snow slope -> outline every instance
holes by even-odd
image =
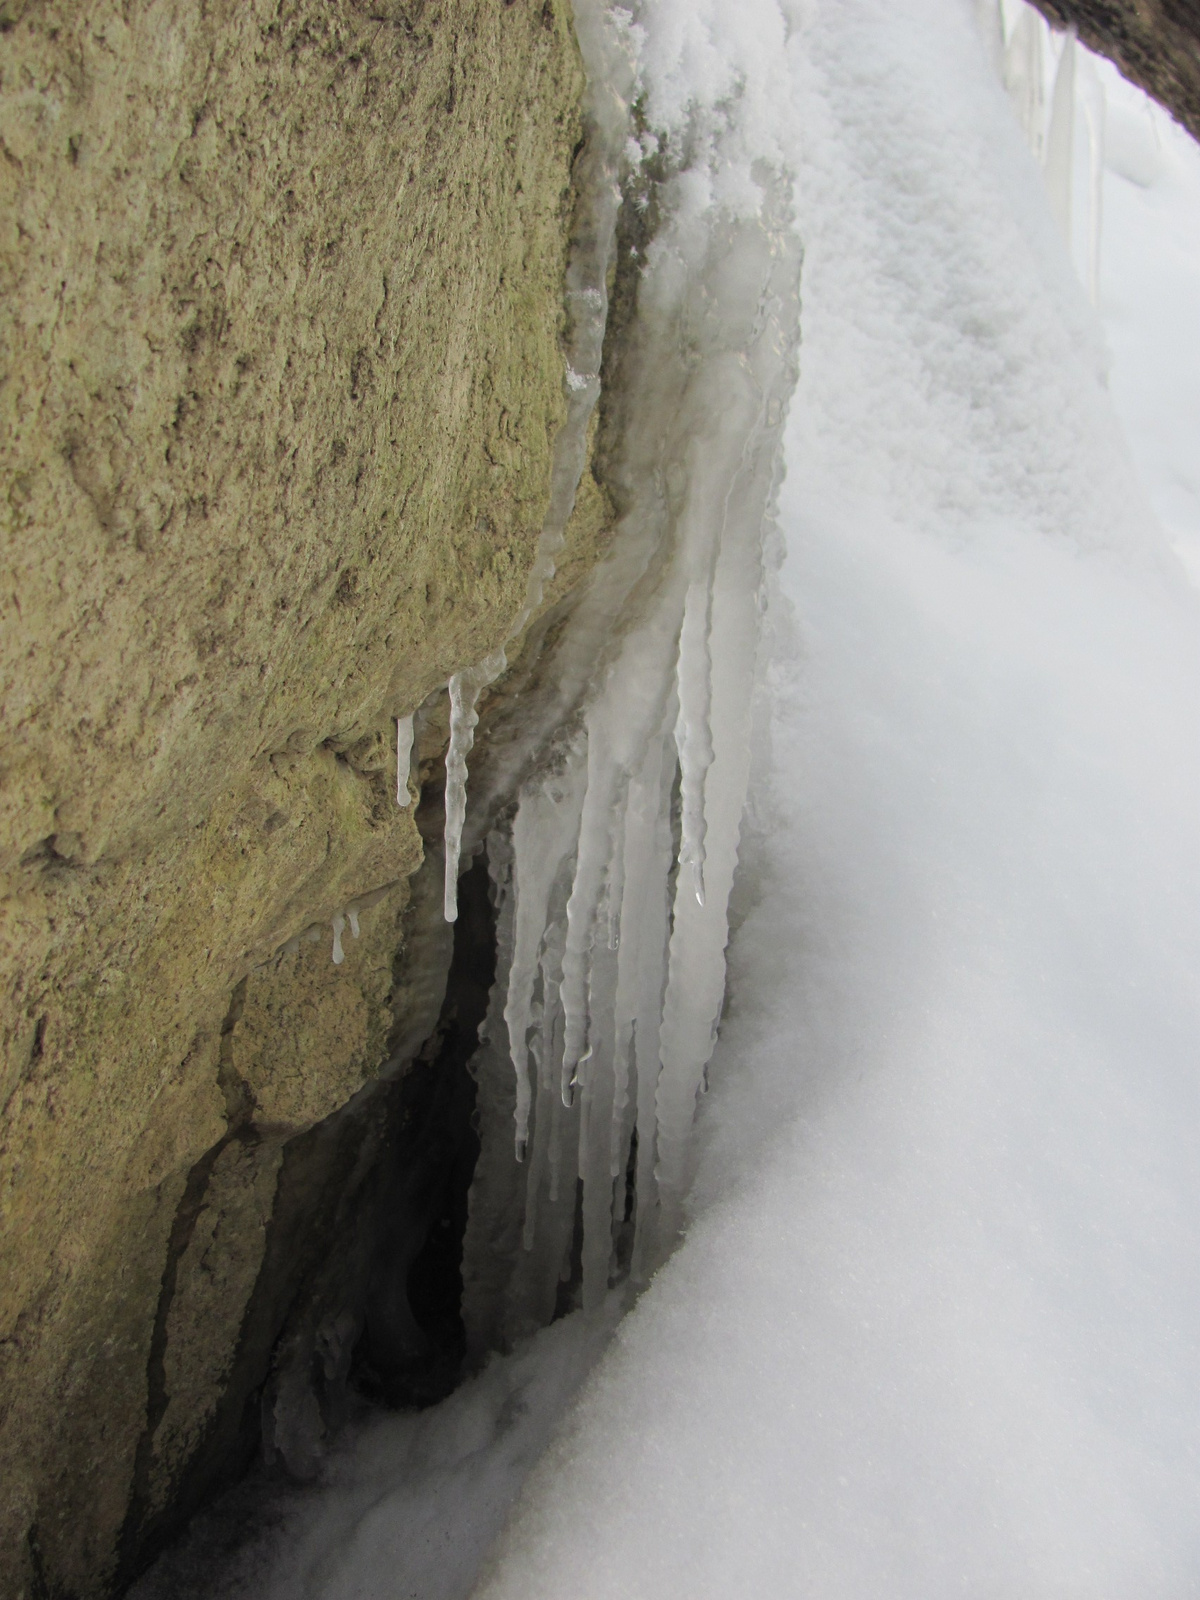
[[[628,1319],[539,1468],[477,1594],[486,1599],[750,1596],[1186,1596],[1200,1587],[1200,628],[1194,598],[1138,490],[1102,381],[1104,355],[1039,184],[966,9],[951,0],[840,0],[797,14],[789,48],[806,135],[799,224],[806,243],[803,374],[789,432],[769,759],[747,863],[760,891],[732,946],[732,999],[713,1066],[692,1232]]]

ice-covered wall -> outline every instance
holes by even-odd
[[[748,776],[750,699],[756,660],[764,538],[798,336],[798,254],[775,137],[763,138],[761,66],[714,52],[709,28],[666,7],[599,15],[609,36],[607,82],[626,71],[635,108],[622,151],[627,207],[653,219],[635,245],[636,304],[619,373],[610,374],[621,421],[606,458],[606,482],[622,510],[611,547],[571,618],[549,674],[556,688],[539,710],[545,733],[514,796],[475,822],[486,839],[499,915],[498,975],[476,1071],[483,1145],[464,1253],[464,1316],[475,1349],[504,1344],[548,1322],[564,1303],[596,1308],[617,1279],[646,1280],[677,1231],[691,1128],[723,1001],[728,905]],[[682,26],[708,53],[687,85],[672,80],[679,42],[663,37]]]

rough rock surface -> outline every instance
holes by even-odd
[[[547,497],[551,444],[564,412],[558,343],[581,74],[564,7],[538,0],[0,0],[0,505],[3,509],[0,684],[6,731],[0,763],[0,1594],[90,1596],[107,1593],[203,1448],[239,1350],[293,1139],[350,1099],[413,1026],[402,963],[410,879],[423,853],[411,811],[395,807],[390,722],[499,643],[520,605]],[[332,965],[330,920],[358,904],[362,933]],[[579,566],[599,531],[594,489],[567,554]]]
[[[1054,27],[1075,26],[1082,41],[1091,49],[1110,58],[1127,77],[1161,102],[1192,135],[1200,140],[1200,4],[1195,0],[1032,0]]]

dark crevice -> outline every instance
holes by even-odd
[[[584,1187],[582,1178],[576,1178],[574,1218],[570,1240],[564,1257],[552,1320],[557,1321],[578,1309],[582,1302],[584,1225],[583,1196]]]
[[[147,1359],[147,1396],[145,1424],[137,1445],[127,1511],[118,1541],[117,1573],[126,1580],[142,1567],[176,1523],[173,1517],[152,1514],[150,1490],[156,1434],[170,1402],[165,1363],[170,1314],[176,1291],[179,1265],[189,1247],[218,1158],[235,1137],[257,1143],[257,1138],[246,1125],[254,1104],[248,1088],[231,1067],[231,1035],[245,1008],[246,980],[235,986],[222,1026],[217,1079],[225,1099],[227,1130],[191,1167],[173,1218]]]
[[[31,1578],[31,1600],[75,1600],[74,1596],[66,1589],[49,1577],[41,1546],[39,1525],[35,1522],[30,1525],[26,1535],[26,1547]]]
[[[423,1406],[445,1397],[458,1382],[465,1352],[461,1266],[468,1193],[480,1146],[473,1125],[476,1086],[469,1071],[495,972],[495,918],[491,903],[486,859],[480,856],[461,877],[450,974],[438,1026],[400,1085],[397,1124],[381,1155],[383,1175],[362,1335],[354,1354],[353,1380],[361,1392],[390,1406]]]
[[[195,1228],[213,1165],[232,1137],[259,1140],[245,1119],[193,1167],[173,1227],[152,1344],[147,1427],[139,1447],[134,1496],[122,1540],[118,1592],[123,1592],[179,1536],[196,1511],[234,1487],[260,1461],[259,1474],[238,1493],[251,1501],[269,1491],[272,1479],[313,1479],[327,1447],[349,1415],[368,1404],[417,1409],[443,1399],[463,1377],[464,1350],[461,1262],[469,1191],[479,1147],[474,1125],[475,1083],[469,1071],[495,970],[495,924],[486,859],[478,857],[460,879],[458,920],[451,931],[441,919],[441,857],[432,849],[416,878],[404,944],[397,956],[393,999],[398,1021],[380,1078],[369,1084],[344,1108],[286,1144],[262,1262],[219,1407],[173,1486],[166,1509],[151,1514],[146,1500],[155,1433],[168,1405],[163,1360],[176,1269]],[[154,1594],[198,1594],[183,1546],[168,1552],[152,1580]],[[246,1117],[246,1085],[222,1071],[229,1109]],[[424,1038],[414,1058],[413,1025],[425,1011]],[[230,1033],[242,1006],[244,988],[231,1005]],[[255,1517],[245,1517],[245,1534],[252,1537]]]
[[[172,1223],[147,1362],[147,1403],[145,1424],[137,1446],[129,1504],[118,1545],[118,1570],[124,1574],[137,1568],[139,1554],[147,1548],[152,1536],[149,1496],[155,1436],[169,1405],[165,1363],[169,1318],[177,1284],[178,1266],[190,1244],[217,1159],[233,1137],[240,1136],[228,1131],[191,1167]]]

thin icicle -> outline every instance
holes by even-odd
[[[1043,161],[1046,128],[1044,49],[1049,30],[1041,16],[1030,7],[1023,4],[1012,31],[1004,56],[1004,82],[1015,107],[1030,149],[1039,162]]]
[[[457,920],[457,893],[462,833],[466,810],[467,757],[473,745],[475,729],[478,723],[477,702],[482,689],[498,676],[506,664],[505,653],[501,650],[487,657],[476,668],[452,675],[448,685],[451,705],[450,741],[446,759],[445,820],[445,877],[444,916],[449,923]]]
[[[618,951],[606,937],[594,941],[589,965],[588,1006],[591,1028],[581,1111],[579,1174],[583,1184],[583,1310],[597,1310],[607,1292],[613,1243],[612,1185],[610,1174],[611,1132],[615,1091],[614,1064],[614,1007],[618,976]],[[614,825],[604,901],[599,921],[607,924],[611,906],[619,906],[623,890],[624,856],[622,817],[618,815]]]
[[[557,1114],[562,1102],[559,1088],[558,1065],[562,1056],[564,1021],[560,999],[563,952],[566,940],[565,916],[555,923],[548,934],[548,942],[553,934],[553,942],[547,945],[548,965],[545,969],[552,992],[552,1009],[546,1032],[547,1045],[545,1059],[553,1112],[550,1123],[547,1159],[549,1168],[549,1197],[552,1204],[560,1199],[562,1141],[561,1136],[563,1119]]]
[[[515,1140],[519,1161],[527,1145],[531,1096],[527,1036],[532,1023],[533,992],[538,969],[539,948],[547,922],[550,896],[565,857],[575,849],[586,769],[582,754],[573,754],[562,774],[544,784],[532,785],[523,791],[513,825],[514,885],[516,900],[514,956],[509,974],[505,1013],[517,1086]]]
[[[689,586],[680,638],[677,668],[678,718],[675,737],[680,761],[682,828],[679,864],[690,873],[693,892],[700,907],[705,904],[704,877],[706,826],[704,812],[704,781],[713,758],[710,723],[711,665],[709,650],[709,583],[695,582]]]
[[[401,807],[409,807],[411,800],[408,784],[414,735],[414,717],[412,713],[396,719],[397,736],[396,751],[397,784],[396,791],[397,804]]]
[[[360,927],[357,906],[351,905],[347,910],[346,914],[348,919],[352,936],[357,940],[360,936]]]
[[[1101,242],[1103,217],[1103,186],[1105,146],[1106,100],[1102,84],[1090,57],[1081,52],[1078,68],[1079,98],[1083,109],[1088,149],[1088,189],[1085,282],[1092,304],[1098,306],[1100,301]]]
[[[1045,160],[1045,180],[1053,211],[1070,249],[1073,237],[1072,204],[1074,149],[1076,43],[1074,30],[1069,30],[1064,39],[1055,77]]]
[[[644,964],[654,959],[654,950],[646,948],[658,932],[650,905],[653,895],[663,893],[659,875],[665,876],[666,864],[654,861],[662,806],[663,736],[661,732],[651,743],[640,770],[630,782],[625,815],[623,881],[619,926],[624,932],[618,946],[617,986],[614,1001],[614,1098],[610,1148],[610,1176],[615,1180],[624,1173],[631,1130],[629,1084],[634,1055],[639,998]]]
[[[631,1275],[635,1283],[645,1282],[653,1265],[652,1249],[657,1233],[657,1089],[661,1068],[660,1042],[669,935],[669,872],[672,849],[669,804],[676,764],[665,759],[665,750],[660,758],[659,807],[652,826],[647,874],[648,891],[643,913],[632,1035],[633,1063],[637,1084],[636,1115],[638,1146],[635,1179],[637,1197]]]
[[[582,809],[575,876],[567,909],[567,935],[561,993],[564,1017],[564,1043],[561,1070],[561,1092],[564,1105],[571,1106],[578,1066],[587,1049],[589,1025],[587,1001],[587,965],[611,847],[613,798],[616,776],[609,758],[608,742],[599,718],[589,717],[587,787]]]
[[[333,941],[332,946],[332,962],[339,965],[344,961],[344,951],[342,941],[342,936],[345,926],[345,917],[339,913],[332,920]]]

